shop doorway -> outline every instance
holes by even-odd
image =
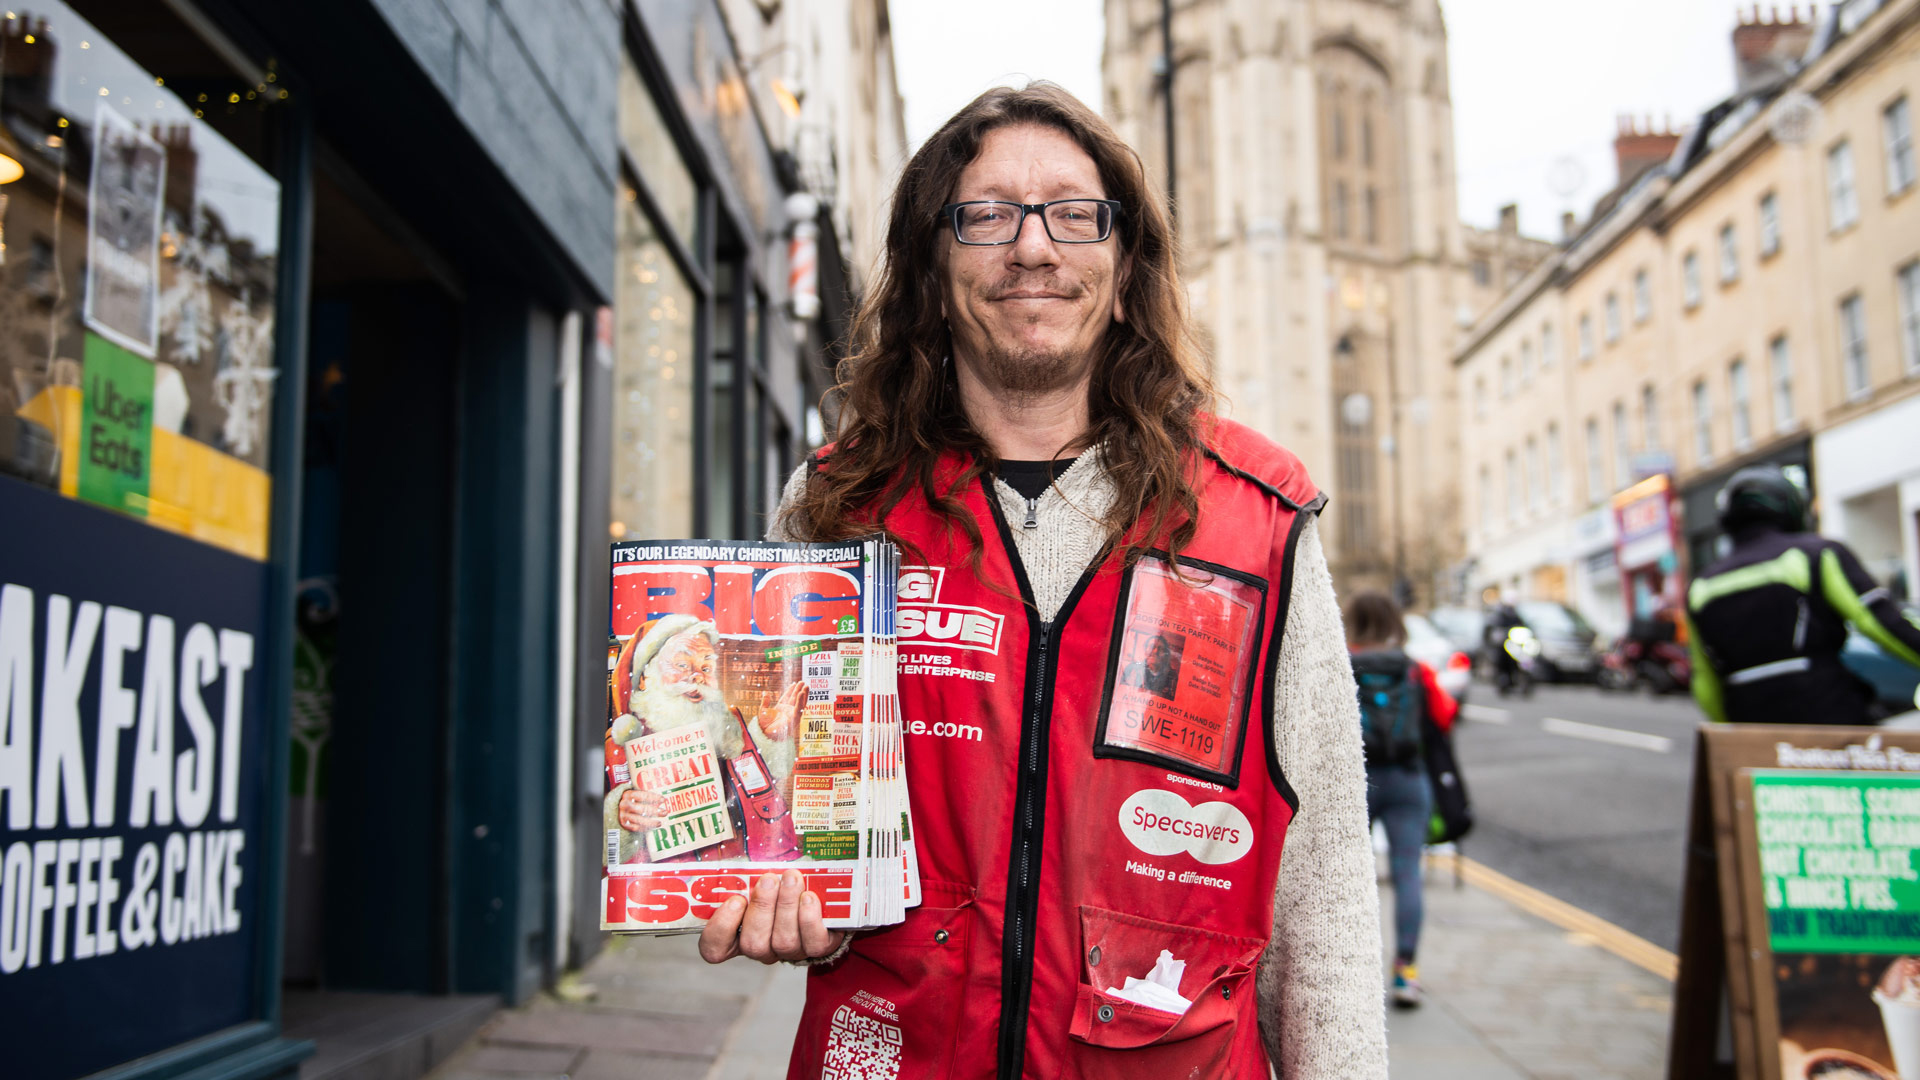
[[[342,161],[322,150],[314,175],[314,212],[295,672],[291,717],[284,982],[288,1033],[316,1035],[319,1052],[302,1071],[307,1078],[366,1067],[397,1044],[483,1019],[495,999],[449,997],[447,793],[452,572],[448,540],[452,532],[462,292],[461,281]]]

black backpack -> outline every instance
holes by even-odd
[[[1368,765],[1414,765],[1422,760],[1422,720],[1425,708],[1424,689],[1411,675],[1411,661],[1402,651],[1391,649],[1358,653],[1351,656],[1361,716],[1364,751]]]

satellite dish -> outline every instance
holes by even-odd
[[[1774,104],[1769,122],[1770,133],[1777,142],[1787,146],[1801,144],[1811,139],[1820,118],[1821,110],[1817,100],[1802,90],[1791,90],[1781,96]]]

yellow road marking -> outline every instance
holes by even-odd
[[[1677,977],[1678,961],[1675,954],[1580,908],[1524,884],[1464,856],[1429,856],[1437,865],[1442,866],[1451,858],[1457,858],[1459,874],[1463,880],[1567,931],[1591,939],[1592,943],[1653,974],[1670,981]]]

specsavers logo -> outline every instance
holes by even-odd
[[[1217,801],[1192,806],[1179,794],[1161,789],[1142,789],[1127,799],[1120,809],[1119,822],[1122,831],[1137,848],[1150,855],[1165,856],[1185,852],[1202,863],[1228,864],[1242,858],[1251,848],[1254,833],[1245,814],[1229,803]]]
[[[903,566],[899,577],[897,622],[898,640],[901,646],[920,645],[998,653],[1004,616],[986,609],[938,602],[946,568],[929,566]]]

